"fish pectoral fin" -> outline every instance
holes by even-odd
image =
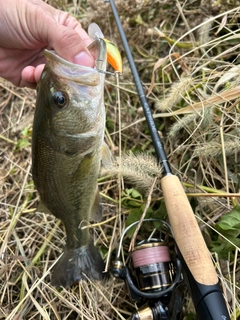
[[[97,187],[95,191],[95,196],[91,211],[91,217],[93,220],[98,222],[99,221],[102,219],[102,210],[101,199],[98,187]]]
[[[37,212],[41,212],[47,214],[45,213],[50,214],[52,213],[50,211],[42,201],[40,201],[37,206],[36,211]]]
[[[102,151],[102,165],[107,169],[111,169],[113,165],[112,162],[112,156],[110,151],[109,148],[105,142],[103,142]]]

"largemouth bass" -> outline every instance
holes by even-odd
[[[94,68],[77,65],[64,60],[51,51],[45,51],[47,63],[41,77],[37,90],[37,96],[32,138],[32,167],[33,179],[43,204],[53,215],[62,221],[65,227],[67,238],[63,254],[55,266],[51,281],[52,285],[68,287],[82,279],[88,278],[98,280],[103,278],[104,263],[90,236],[88,229],[80,229],[83,225],[88,223],[91,217],[95,220],[101,219],[101,208],[97,180],[100,168],[104,143],[105,113],[103,91],[105,74]],[[89,50],[98,54],[97,63],[98,69],[106,71],[106,45],[103,40],[97,39],[89,46]]]

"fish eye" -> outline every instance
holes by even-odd
[[[52,97],[53,95],[53,101],[55,106],[61,109],[62,108],[66,106],[64,105],[66,105],[68,101],[67,97],[65,93],[58,91],[60,92],[56,91],[58,92],[53,92]]]

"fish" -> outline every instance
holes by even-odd
[[[110,152],[104,142],[105,116],[104,97],[104,82],[107,59],[106,41],[98,38],[88,47],[89,51],[97,55],[96,61],[98,68],[93,68],[74,64],[61,58],[53,51],[45,50],[46,64],[37,87],[37,95],[32,134],[32,174],[34,183],[40,197],[42,207],[64,223],[66,235],[66,244],[60,257],[54,267],[51,279],[51,284],[56,287],[68,287],[82,280],[103,280],[105,276],[104,270],[105,264],[98,250],[94,245],[88,228],[81,228],[91,220],[99,221],[102,216],[102,206],[97,181],[101,165],[105,163],[111,163]]]

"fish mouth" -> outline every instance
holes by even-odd
[[[97,58],[95,61],[95,66],[94,68],[73,63],[66,60],[58,56],[54,50],[49,50],[45,49],[44,54],[47,61],[48,66],[57,76],[66,80],[70,80],[81,85],[94,86],[98,85],[100,80],[99,74],[106,71],[107,57],[107,53],[106,44],[103,39],[97,39],[88,46],[88,50],[92,53],[97,54]]]

